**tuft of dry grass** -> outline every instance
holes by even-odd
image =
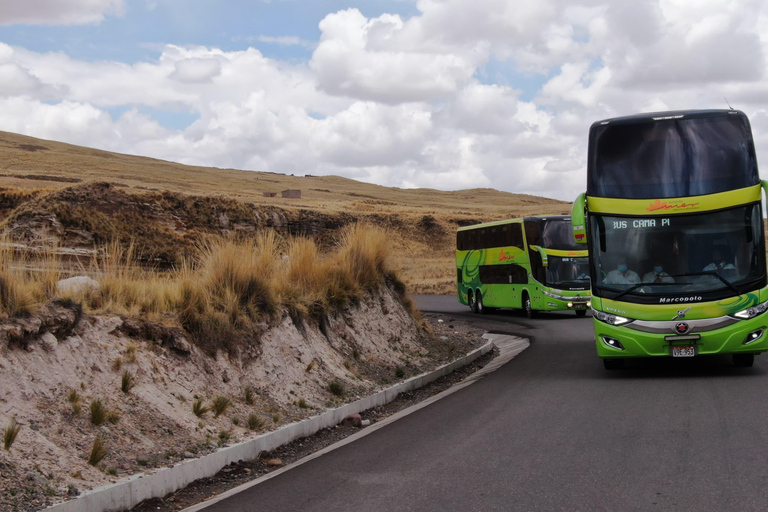
[[[207,407],[203,406],[203,400],[199,398],[194,401],[192,407],[193,413],[199,418],[203,417],[211,410]]]
[[[255,402],[255,394],[254,390],[252,386],[249,385],[244,388],[244,399],[245,403],[249,405],[253,405]]]
[[[252,412],[248,417],[246,423],[247,427],[251,430],[256,430],[263,427],[265,425],[266,421],[257,414]]]
[[[230,398],[223,396],[217,396],[213,401],[211,410],[213,411],[214,417],[218,417],[222,414],[231,406],[232,402]]]
[[[104,440],[100,434],[95,439],[89,456],[88,463],[93,466],[95,466],[106,456],[108,452],[105,446]]]
[[[122,392],[126,394],[130,392],[130,391],[135,385],[135,380],[132,374],[126,370],[122,373],[121,384],[121,388]]]
[[[94,399],[90,405],[90,418],[92,424],[98,426],[104,423],[107,418],[107,410],[103,403],[100,399]]]
[[[4,450],[9,451],[15,440],[21,428],[21,425],[17,423],[15,418],[12,418],[9,424],[4,431]]]

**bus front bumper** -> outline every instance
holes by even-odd
[[[763,314],[748,320],[739,320],[715,329],[698,331],[694,328],[684,334],[677,335],[671,322],[668,332],[648,332],[634,328],[630,324],[615,326],[594,319],[596,349],[599,358],[668,357],[689,357],[699,355],[746,353],[760,353],[768,350],[768,314]]]
[[[538,308],[547,311],[580,310],[589,310],[591,307],[591,296],[568,296],[561,293],[542,291],[542,297]]]

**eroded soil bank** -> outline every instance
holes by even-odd
[[[386,282],[379,290],[333,314],[317,318],[282,317],[261,329],[238,355],[206,356],[181,330],[119,316],[91,316],[83,314],[77,304],[69,302],[50,303],[33,317],[0,320],[0,426],[7,432],[14,419],[20,429],[9,450],[0,450],[0,510],[37,510],[72,497],[87,489],[107,484],[133,474],[209,453],[226,444],[241,441],[379,390],[391,384],[458,358],[482,343],[480,336],[449,337],[447,323],[434,328],[414,318],[405,298]],[[103,459],[90,464],[96,439],[103,441]],[[97,402],[102,405],[104,420],[97,426],[93,420]]]

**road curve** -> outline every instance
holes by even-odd
[[[446,320],[472,322],[490,331],[504,332],[528,338],[532,345],[507,365],[470,385],[381,429],[207,507],[206,511],[302,510],[429,511],[461,510],[588,511],[681,511],[768,510],[768,491],[763,487],[767,474],[768,433],[765,428],[768,406],[763,391],[768,383],[768,356],[757,357],[754,368],[734,368],[727,357],[689,360],[637,361],[618,372],[605,372],[593,349],[591,317],[578,318],[572,313],[544,314],[531,321],[518,312],[501,311],[490,315],[473,315],[453,297],[416,296],[418,307],[446,315]]]

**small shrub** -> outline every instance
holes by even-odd
[[[247,427],[251,430],[256,430],[263,427],[265,423],[264,419],[255,413],[251,413],[248,417],[246,423]]]
[[[403,367],[399,366],[398,365],[395,369],[395,376],[399,379],[403,378],[405,375],[405,371]]]
[[[202,417],[211,410],[207,407],[203,407],[203,401],[200,397],[193,402],[192,409],[194,414],[200,418]]]
[[[112,424],[117,424],[119,421],[121,417],[120,413],[118,411],[112,410],[107,413],[106,418],[107,421]]]
[[[255,394],[252,386],[246,386],[244,390],[244,398],[245,402],[249,405],[253,405],[255,401]]]
[[[239,418],[237,417],[232,417],[231,420],[234,426],[239,426],[240,422]]]
[[[222,396],[218,396],[213,400],[212,410],[214,413],[214,417],[218,417],[228,409],[232,402],[228,397]]]
[[[130,362],[136,362],[137,358],[137,345],[134,343],[128,343],[125,350],[126,360]]]
[[[9,424],[4,431],[4,450],[9,451],[17,436],[22,426],[16,422],[15,418],[12,418]]]
[[[312,360],[307,366],[305,371],[308,373],[312,371],[316,363],[315,360]]]
[[[118,472],[117,468],[113,467],[107,470],[107,473],[112,476],[117,476]]]
[[[103,424],[107,417],[107,411],[105,407],[100,399],[96,399],[91,402],[90,407],[91,419],[91,423],[97,426]]]
[[[135,386],[135,381],[132,375],[126,370],[125,370],[122,375],[121,389],[123,393],[127,393]]]
[[[274,423],[278,423],[280,420],[281,419],[279,414],[275,413],[274,413],[272,417],[272,419]]]
[[[223,446],[232,438],[232,434],[231,431],[226,430],[228,431],[221,431],[218,436],[219,438],[219,443],[218,441],[219,446]]]
[[[308,408],[308,405],[305,399],[304,400],[303,398],[299,400],[297,405],[298,405],[299,408],[306,409]]]
[[[122,358],[119,356],[114,359],[112,367],[115,372],[119,372],[121,370],[122,366]]]
[[[77,391],[74,389],[68,392],[67,399],[70,403],[72,407],[73,414],[78,415],[81,411],[81,397]]]
[[[104,440],[99,434],[94,441],[89,458],[88,463],[93,466],[96,466],[107,454],[107,450],[104,445]]]
[[[344,385],[340,381],[336,380],[328,383],[328,390],[334,395],[340,397],[344,396],[345,392]]]

